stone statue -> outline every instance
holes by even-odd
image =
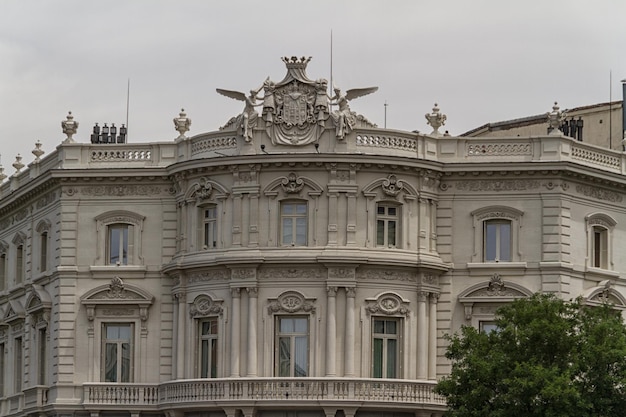
[[[246,142],[250,142],[253,137],[253,128],[256,127],[259,113],[254,108],[263,105],[263,103],[257,105],[258,94],[263,87],[262,85],[261,87],[255,90],[250,90],[250,94],[247,96],[242,92],[220,89],[216,89],[217,92],[227,97],[246,102],[245,103],[245,108],[237,119],[237,123],[241,129],[241,132]]]
[[[328,81],[322,78],[315,81],[315,88],[316,94],[314,107],[317,114],[317,121],[320,126],[324,128],[324,123],[328,116],[328,109],[330,101],[330,97],[327,92],[328,85]]]
[[[347,90],[343,95],[340,89],[335,86],[334,89],[335,95],[330,99],[335,101],[330,103],[338,105],[338,110],[333,112],[332,117],[335,124],[337,138],[342,139],[353,129],[356,124],[356,113],[351,111],[348,102],[353,99],[372,93],[378,90],[378,87],[360,88]]]
[[[258,98],[263,100],[263,116],[266,123],[270,125],[273,124],[276,111],[276,104],[274,95],[276,86],[274,82],[270,80],[269,75],[263,84],[264,98]]]

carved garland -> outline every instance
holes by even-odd
[[[411,313],[408,307],[409,302],[402,299],[399,295],[392,293],[385,293],[374,299],[366,299],[367,304],[365,308],[368,315],[377,315],[379,314],[396,316],[398,315],[407,316]]]
[[[296,291],[286,291],[281,294],[275,299],[269,299],[268,312],[270,314],[282,312],[291,313],[301,312],[314,314],[316,309],[314,303],[316,298],[306,298],[300,293]]]

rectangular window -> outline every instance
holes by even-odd
[[[0,343],[0,398],[4,397],[5,395],[4,382],[5,384],[5,345],[4,343]]]
[[[6,253],[2,253],[1,255],[0,253],[0,291],[4,290],[6,287],[6,281],[7,273],[6,275],[7,265],[7,258]]]
[[[511,261],[511,248],[512,244],[511,233],[511,222],[507,220],[489,220],[484,222],[484,262],[490,262]]]
[[[217,247],[217,206],[210,206],[202,209],[204,214],[203,219],[203,232],[204,240],[203,244],[205,249],[212,249]]]
[[[607,229],[598,226],[594,226],[592,230],[593,230],[593,244],[592,253],[593,261],[592,263],[593,267],[607,269],[608,265],[607,258],[608,260],[608,233]]]
[[[215,318],[200,321],[200,378],[217,378],[218,342],[218,320]]]
[[[281,205],[281,244],[289,246],[307,246],[307,229],[308,225],[307,204],[303,202],[283,202]]]
[[[490,333],[498,330],[498,328],[495,321],[480,321],[479,324],[479,332]]]
[[[105,382],[132,382],[133,362],[133,339],[132,335],[133,329],[133,325],[129,323],[116,324],[103,324],[103,341],[102,362],[103,366],[102,373],[102,380]]]
[[[46,333],[46,328],[41,328],[38,332],[38,365],[39,369],[38,378],[38,385],[47,385],[46,374],[47,359],[46,354],[47,346]]]
[[[108,252],[107,255],[108,263],[114,265],[128,265],[129,261],[129,257],[130,239],[132,239],[132,234],[131,232],[132,226],[125,224],[113,224],[108,226],[108,244],[107,248]]]
[[[400,328],[400,323],[399,319],[391,319],[373,318],[373,333],[372,350],[373,356],[372,361],[374,378],[399,378],[399,356],[400,342],[399,338]]]
[[[22,283],[24,278],[24,247],[21,243],[17,248],[16,255],[16,274],[15,278],[16,284]]]
[[[14,387],[14,392],[18,393],[22,391],[22,386],[23,364],[23,352],[22,337],[14,338],[14,376],[15,376],[14,380],[15,382]]]
[[[309,365],[309,324],[308,317],[277,317],[276,322],[276,327],[278,330],[276,336],[276,372],[278,377],[305,377],[309,375],[308,367]]]
[[[400,209],[398,206],[383,204],[377,204],[376,231],[376,246],[394,248],[398,246],[399,216]]]
[[[48,232],[45,231],[40,234],[40,271],[43,272],[48,269],[47,260],[48,256]]]

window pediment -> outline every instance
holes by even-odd
[[[22,305],[19,300],[11,299],[8,302],[8,307],[3,317],[3,321],[8,324],[14,323],[20,320],[24,320],[25,316],[25,311]]]
[[[363,188],[363,194],[369,198],[375,198],[387,200],[398,200],[401,195],[407,200],[416,199],[418,196],[418,192],[409,182],[398,179],[395,174],[390,174],[385,178],[380,178],[371,182]]]
[[[223,314],[223,300],[214,298],[209,295],[201,294],[196,297],[193,302],[190,308],[190,316],[193,318],[199,318]]]
[[[278,195],[279,191],[283,193],[283,195],[291,197],[301,196],[301,193],[306,190],[306,195],[311,196],[318,196],[322,194],[323,188],[315,181],[307,177],[300,177],[295,172],[291,172],[286,176],[278,177],[268,184],[263,191],[264,195],[269,196],[274,196]]]
[[[367,298],[365,308],[368,315],[380,315],[378,314],[393,316],[407,316],[410,314],[409,305],[409,301],[404,299],[398,294],[391,292],[383,293],[374,298]]]
[[[114,277],[109,285],[100,286],[89,291],[81,297],[81,304],[86,305],[88,320],[92,323],[96,315],[96,310],[100,307],[124,309],[130,313],[129,307],[136,306],[139,310],[139,316],[144,323],[147,319],[148,315],[148,308],[154,303],[154,296],[145,291],[140,288],[130,285],[125,285],[120,277]]]
[[[269,298],[268,313],[281,313],[279,312],[290,313],[302,312],[309,313],[315,313],[316,309],[314,303],[316,299],[314,298],[306,298],[304,295],[297,291],[285,291],[276,298]]]
[[[465,306],[465,319],[470,320],[473,314],[473,307],[475,303],[497,303],[502,304],[509,303],[519,298],[523,298],[532,296],[533,292],[518,284],[502,280],[499,274],[495,273],[489,281],[483,282],[470,287],[460,293],[458,297],[459,302]]]
[[[610,304],[615,308],[622,310],[626,310],[626,298],[618,291],[613,288],[610,280],[605,280],[600,282],[597,286],[592,287],[583,292],[582,297],[584,303],[588,305],[595,305]]]

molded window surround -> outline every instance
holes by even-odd
[[[400,318],[390,317],[372,317],[372,376],[375,378],[398,378],[400,373],[402,322]]]
[[[51,225],[48,220],[42,220],[36,226],[35,230],[38,235],[38,239],[33,239],[33,243],[35,247],[32,254],[38,254],[38,257],[33,255],[33,261],[38,263],[33,270],[39,273],[43,273],[50,269],[50,258],[49,254],[50,248],[50,233]]]
[[[280,225],[281,232],[280,241],[282,246],[308,246],[308,205],[306,201],[295,201],[287,200],[280,203],[280,216],[281,220]]]
[[[613,270],[613,259],[612,255],[613,249],[613,232],[614,228],[617,223],[611,216],[603,213],[593,213],[585,216],[587,239],[587,252],[586,267],[600,269],[609,270]]]
[[[143,265],[142,246],[142,236],[144,216],[129,211],[119,210],[104,213],[96,217],[97,227],[97,232],[98,256],[96,259],[96,265],[118,266],[127,265]]]
[[[401,226],[400,222],[401,216],[401,205],[396,202],[391,203],[379,202],[376,207],[376,246],[381,247],[394,248],[399,247]]]
[[[218,204],[207,204],[199,207],[200,219],[200,227],[198,233],[200,237],[199,246],[204,250],[216,249],[218,246],[219,235],[218,234],[218,224],[219,219],[218,214]]]
[[[310,376],[309,365],[309,316],[281,316],[275,316],[276,342],[275,340],[276,352],[275,363],[276,369],[274,374],[278,377],[305,377]]]
[[[504,263],[509,264],[520,263],[522,256],[520,250],[520,243],[523,212],[514,208],[503,206],[489,206],[474,211],[470,213],[473,218],[474,245],[471,262],[468,266],[484,265],[490,263],[501,265]]]

